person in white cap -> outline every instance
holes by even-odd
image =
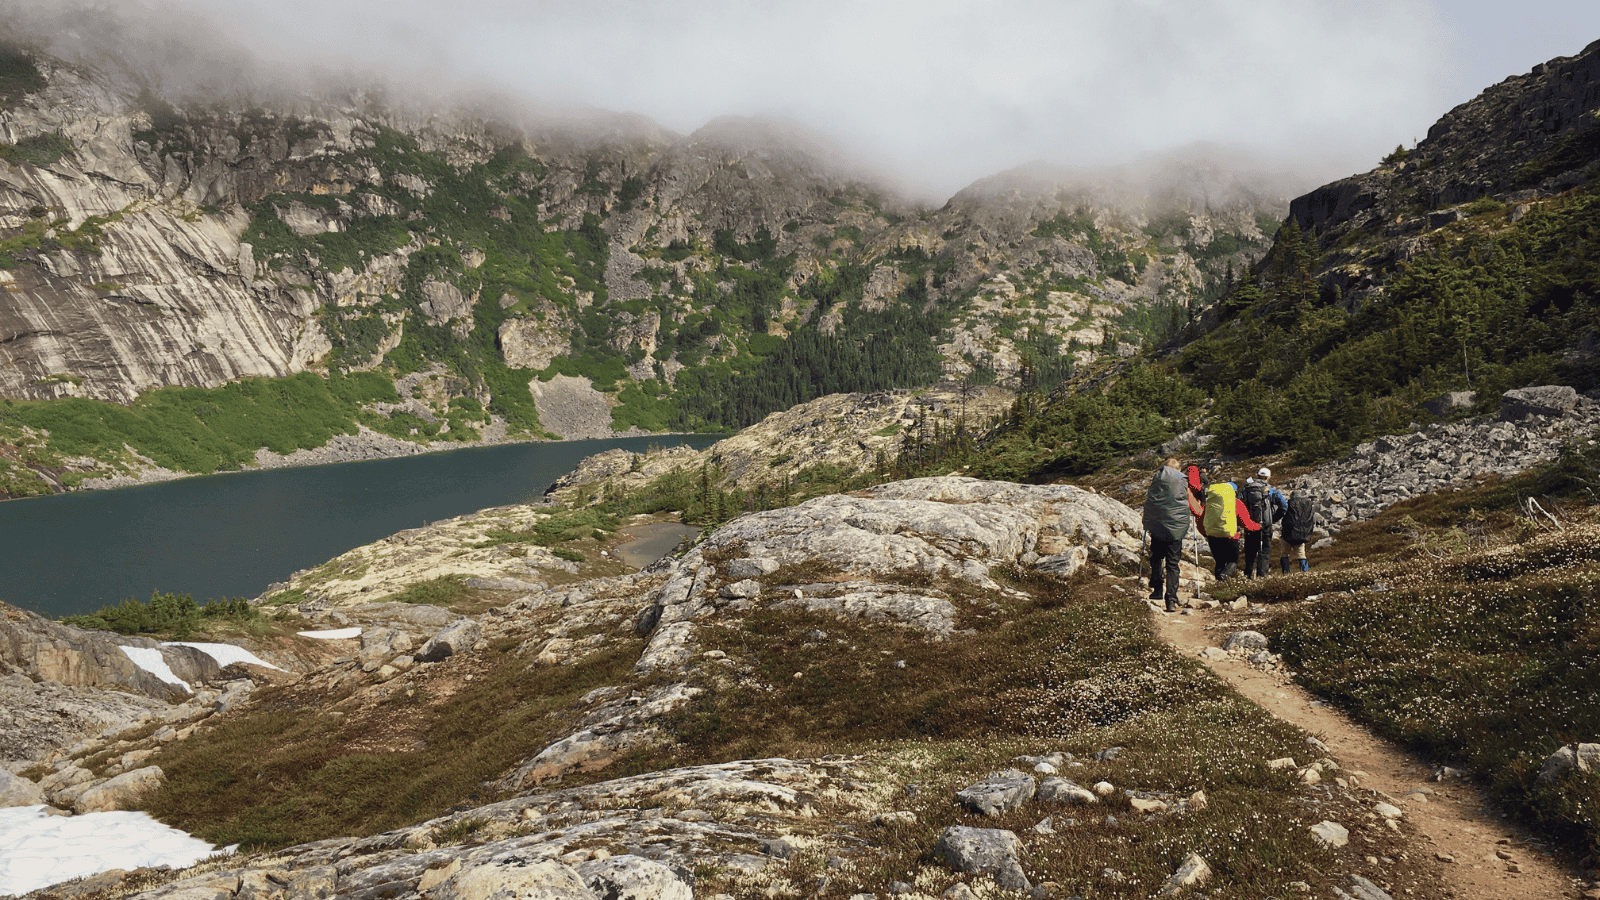
[[[1241,498],[1250,514],[1261,526],[1258,532],[1246,532],[1244,550],[1244,574],[1247,578],[1266,577],[1271,569],[1270,560],[1274,522],[1281,520],[1287,509],[1287,502],[1280,492],[1270,484],[1271,470],[1263,467],[1246,484]]]

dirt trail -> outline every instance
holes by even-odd
[[[1498,816],[1468,781],[1428,782],[1429,764],[1378,738],[1330,706],[1313,705],[1313,697],[1283,675],[1263,671],[1237,659],[1204,660],[1209,667],[1242,694],[1276,716],[1323,740],[1345,771],[1365,772],[1359,787],[1389,794],[1421,840],[1416,855],[1426,857],[1442,882],[1461,900],[1512,898],[1535,900],[1581,896],[1571,874],[1557,863],[1527,835]],[[1158,635],[1191,658],[1207,647],[1219,646],[1230,632],[1248,627],[1226,624],[1227,614],[1219,610],[1194,610],[1188,615],[1156,614]],[[1406,799],[1417,788],[1432,789],[1426,800]],[[1512,857],[1508,861],[1497,855],[1499,851]]]

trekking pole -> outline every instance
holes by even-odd
[[[1148,531],[1142,528],[1141,533],[1141,547],[1139,563],[1139,576],[1141,580],[1145,578],[1143,567],[1148,548]]]

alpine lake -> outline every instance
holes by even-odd
[[[87,613],[134,598],[146,601],[154,591],[191,595],[199,602],[237,597],[254,598],[295,572],[400,531],[486,508],[537,501],[551,484],[586,457],[615,448],[639,452],[652,447],[709,447],[718,436],[661,435],[601,440],[506,444],[380,460],[202,476],[111,490],[83,491],[0,503],[0,600],[52,617]],[[659,523],[625,546],[624,559],[639,568],[670,550],[689,527]]]

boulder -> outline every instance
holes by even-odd
[[[481,638],[481,628],[475,620],[464,619],[431,637],[414,656],[415,660],[422,662],[436,662],[470,649]]]
[[[1444,393],[1435,398],[1424,403],[1423,407],[1432,414],[1441,418],[1449,416],[1456,412],[1468,409],[1476,402],[1476,392],[1470,391],[1455,391]]]
[[[0,769],[0,808],[40,805],[44,802],[43,794],[39,785],[27,779],[12,774],[4,769]]]
[[[1600,764],[1600,743],[1583,743],[1563,746],[1547,758],[1542,766],[1537,779],[1542,782],[1554,781],[1571,768],[1586,773]]]
[[[1228,651],[1243,650],[1263,650],[1268,648],[1269,642],[1266,636],[1256,631],[1246,630],[1232,633],[1224,642],[1223,649]]]
[[[967,787],[957,793],[957,800],[971,811],[990,816],[996,816],[1024,805],[1036,795],[1037,787],[1035,780],[1030,776],[1012,770],[991,777],[983,781]]]
[[[693,891],[690,883],[679,873],[659,862],[635,855],[622,855],[581,863],[576,869],[599,900],[693,900]]]
[[[991,874],[1001,887],[1008,890],[1028,890],[1031,886],[1021,868],[1019,857],[1023,845],[1015,832],[999,829],[980,829],[961,826],[949,826],[941,833],[932,852],[933,858],[958,872]]]
[[[0,664],[35,681],[48,681],[70,686],[126,691],[164,701],[180,701],[187,697],[187,690],[166,682],[137,665],[122,649],[123,645],[157,649],[157,642],[99,631],[86,630],[54,622],[35,613],[0,602]],[[213,660],[212,672],[218,671]]]
[[[73,805],[74,812],[80,815],[95,812],[105,812],[120,809],[125,804],[131,804],[146,792],[159,786],[164,780],[164,773],[159,766],[150,766],[124,773],[97,784],[80,794]]]
[[[1337,849],[1349,844],[1349,830],[1338,823],[1330,821],[1324,821],[1309,827],[1313,839],[1319,846],[1330,849]]]
[[[1562,385],[1541,386],[1508,390],[1502,395],[1499,418],[1504,421],[1517,421],[1534,416],[1560,417],[1571,411],[1578,404],[1578,394],[1573,387]]]
[[[1158,895],[1164,897],[1177,896],[1187,889],[1203,885],[1209,881],[1212,875],[1212,871],[1204,859],[1196,853],[1191,852],[1181,865],[1168,879]]]
[[[1091,791],[1067,779],[1056,777],[1044,778],[1036,795],[1038,800],[1075,804],[1092,804],[1098,802],[1098,797]]]
[[[589,887],[582,876],[571,867],[555,860],[525,857],[515,853],[508,853],[462,870],[436,887],[432,896],[434,900],[599,900],[599,895]]]
[[[1357,875],[1350,875],[1347,879],[1347,889],[1346,894],[1354,900],[1393,900],[1393,896],[1365,877]]]

